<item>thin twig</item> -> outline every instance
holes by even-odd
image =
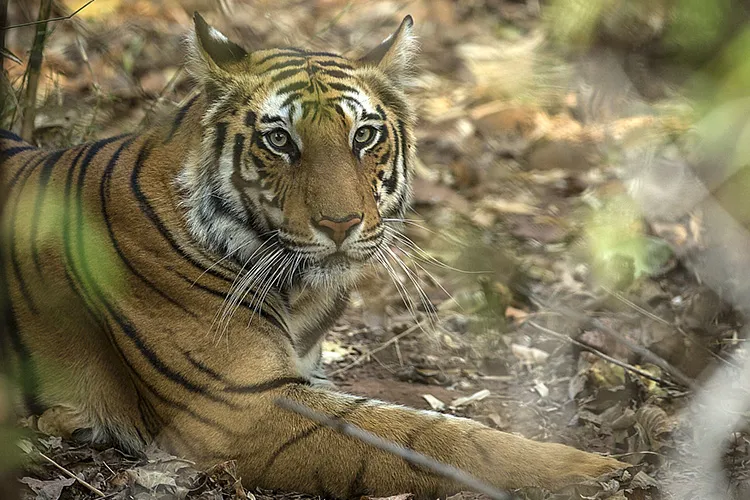
[[[275,399],[275,404],[283,409],[297,413],[313,421],[326,426],[342,434],[359,440],[371,446],[393,454],[412,464],[426,468],[439,475],[497,500],[509,500],[513,498],[508,494],[453,466],[438,461],[432,458],[402,446],[392,441],[384,439],[376,435],[337,417],[331,417],[292,400],[284,398]]]
[[[597,329],[611,338],[640,356],[645,360],[659,367],[663,370],[668,373],[679,383],[686,387],[693,389],[697,386],[692,378],[688,377],[685,373],[661,357],[646,348],[636,344],[623,336],[614,329],[606,325],[597,319],[578,312],[568,307],[563,307],[551,308],[555,309],[564,315],[576,320],[580,326],[588,325]],[[539,305],[545,306],[543,302],[537,301]]]
[[[399,363],[399,364],[402,368],[404,365],[403,358],[401,353],[400,346],[398,342],[394,342],[394,346]]]
[[[602,286],[601,288],[608,294],[614,297],[626,305],[645,316],[653,320],[666,326],[672,326],[670,322],[647,310],[624,296],[620,293],[614,290],[612,290],[606,287]]]
[[[95,0],[89,0],[88,2],[78,9],[72,13],[66,16],[59,17],[43,20],[41,19],[37,21],[13,25],[5,27],[0,27],[3,31],[12,29],[17,28],[35,25],[41,24],[45,24],[49,22],[53,22],[66,20],[70,19],[76,15],[85,8]]]
[[[567,335],[555,331],[540,325],[528,319],[525,323],[530,325],[535,328],[544,333],[559,339],[566,341],[584,349],[605,360],[621,367],[638,375],[664,385],[671,385],[669,382],[657,376],[651,374],[634,366],[616,359],[583,342],[572,338]]]
[[[656,322],[674,329],[687,341],[720,362],[736,368],[740,368],[738,366],[720,356],[692,338],[681,328],[651,312],[625,297],[619,292],[602,287],[603,290],[620,301],[646,317]]]
[[[65,475],[77,481],[84,487],[99,497],[105,497],[105,494],[101,491],[82,479],[60,465],[52,459],[47,456],[42,452],[38,452],[40,456],[51,464],[59,470]]]
[[[52,0],[41,0],[38,22],[36,28],[36,32],[28,63],[28,78],[24,100],[24,108],[21,131],[21,137],[27,141],[31,142],[34,129],[34,124],[36,113],[36,99],[43,56],[44,47],[47,34],[47,21],[51,12]]]
[[[598,329],[643,358],[645,360],[659,367],[667,372],[677,381],[681,384],[692,389],[695,388],[695,382],[683,372],[673,365],[664,359],[643,346],[638,345],[624,337],[614,329],[606,325],[599,320],[594,318],[589,318],[589,323],[594,327]]]
[[[390,345],[396,342],[400,339],[423,327],[429,320],[423,320],[408,328],[408,329],[395,336],[376,348],[364,353],[352,362],[328,374],[329,377],[333,376],[348,370],[358,365],[368,357],[381,351]]]
[[[329,30],[338,23],[341,18],[350,10],[354,2],[353,0],[349,0],[339,12],[322,28],[315,32],[311,38],[314,39],[319,37],[323,34]]]
[[[172,92],[177,81],[182,75],[184,71],[184,66],[180,66],[171,77],[153,101],[144,115],[138,127],[144,127],[151,118],[157,106],[163,102],[163,99],[167,92]]]

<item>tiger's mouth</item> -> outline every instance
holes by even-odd
[[[348,288],[356,284],[367,267],[376,261],[375,252],[367,252],[338,250],[331,253],[311,256],[299,266],[298,278],[309,286],[327,289],[337,288],[335,289]]]
[[[301,269],[299,275],[303,283],[315,288],[330,289],[337,289],[348,288],[355,284],[359,280],[366,265],[370,259],[364,260],[359,260],[342,252],[337,252],[318,259],[309,261]]]
[[[351,271],[355,271],[361,268],[373,259],[370,254],[364,256],[338,250],[339,251],[323,256],[320,258],[311,260],[309,267],[317,267],[322,272],[328,273],[332,275],[344,273]]]
[[[293,277],[290,282],[304,283],[309,286],[321,286],[325,288],[345,288],[355,284],[367,267],[376,263],[380,260],[378,255],[383,252],[388,243],[388,239],[384,232],[363,238],[358,235],[336,248],[332,245],[322,244],[318,241],[302,241],[282,232],[277,235],[276,241],[293,264]]]
[[[323,258],[320,263],[320,266],[324,268],[349,267],[354,263],[358,263],[350,256],[340,251],[334,253]]]

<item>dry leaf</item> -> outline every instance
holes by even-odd
[[[170,474],[163,472],[152,470],[146,470],[142,468],[136,468],[138,469],[128,470],[128,474],[135,483],[151,491],[160,486],[165,486],[175,488],[177,487],[174,477]]]
[[[512,307],[513,306],[508,306],[505,311],[505,317],[513,320],[520,323],[528,317],[529,313],[523,310]]]
[[[520,201],[507,200],[502,198],[495,197],[493,198],[488,198],[480,202],[478,208],[493,211],[499,213],[506,213],[525,215],[532,215],[539,212],[538,208]]]
[[[347,354],[348,354],[349,350],[342,346],[337,343],[329,341],[324,341],[322,348],[322,360],[323,364],[330,364],[344,359]]]
[[[72,478],[62,478],[48,481],[44,481],[29,477],[24,477],[18,480],[29,487],[36,495],[36,500],[58,500],[64,488],[72,485],[76,480]]]
[[[490,390],[484,389],[466,397],[461,397],[456,399],[451,402],[450,407],[452,409],[456,409],[461,407],[466,406],[474,402],[479,401],[485,398],[490,395]]]
[[[501,416],[497,413],[493,412],[485,416],[491,423],[494,428],[501,430],[508,428],[508,423],[503,420]]]
[[[630,484],[633,488],[647,489],[652,488],[658,488],[658,482],[642,471],[639,471],[633,478]]]
[[[544,364],[547,360],[550,354],[538,348],[524,346],[520,344],[511,344],[511,352],[523,363],[531,365],[532,364]]]
[[[646,405],[637,410],[635,417],[639,430],[642,430],[644,441],[648,444],[650,449],[655,451],[661,448],[662,443],[661,436],[672,431],[674,427],[674,423],[669,418],[664,410],[654,405]]]
[[[538,393],[541,398],[546,398],[549,394],[549,389],[543,382],[539,381],[537,381],[534,386],[534,390]]]
[[[406,493],[388,497],[369,497],[365,496],[361,498],[371,500],[410,500],[413,498],[413,494]]]
[[[629,429],[636,422],[636,418],[635,413],[632,409],[626,408],[621,415],[612,421],[611,426],[612,430],[622,430]]]
[[[429,394],[423,394],[422,396],[428,403],[433,410],[440,411],[444,410],[446,407],[445,403],[439,399]]]

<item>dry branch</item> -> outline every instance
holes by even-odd
[[[93,2],[95,0],[90,0],[83,5],[67,16],[63,16],[54,18],[35,21],[24,23],[12,25],[5,27],[0,26],[0,30],[9,30],[11,29],[29,26],[52,22],[61,21],[70,19],[75,16],[81,11]],[[0,0],[0,3],[6,2],[8,0]]]

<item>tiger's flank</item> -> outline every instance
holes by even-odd
[[[189,41],[188,66],[199,91],[170,120],[138,135],[127,134],[61,150],[40,150],[7,131],[0,132],[0,158],[3,170],[2,277],[11,303],[3,313],[8,334],[0,339],[3,367],[17,384],[18,404],[36,413],[52,408],[67,417],[64,431],[135,452],[151,442],[207,466],[233,458],[245,486],[304,492],[328,497],[385,496],[406,492],[429,499],[461,490],[461,484],[273,404],[279,399],[288,400],[456,468],[500,489],[534,486],[554,490],[625,466],[616,460],[553,443],[542,443],[490,429],[476,422],[336,392],[326,380],[320,362],[323,336],[345,309],[349,292],[367,265],[381,265],[397,230],[390,221],[402,218],[408,206],[415,159],[415,112],[404,91],[417,55],[412,18],[406,17],[395,32],[361,59],[291,48],[247,51],[197,16]]]

